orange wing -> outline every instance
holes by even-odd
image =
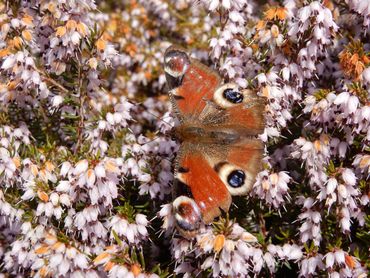
[[[196,119],[202,111],[206,104],[206,100],[211,100],[216,89],[221,84],[221,78],[217,73],[206,66],[193,59],[189,58],[185,51],[180,48],[172,46],[166,50],[164,59],[165,61],[165,71],[168,85],[169,85],[171,99],[174,107],[178,110],[180,117],[184,117],[188,119],[192,118]]]
[[[183,155],[179,161],[179,168],[176,177],[178,179],[176,186],[188,187],[192,197],[200,209],[204,223],[210,223],[213,219],[221,214],[220,208],[221,209],[228,212],[231,202],[231,197],[226,187],[220,179],[217,173],[203,155],[199,153],[187,153]],[[182,188],[181,190],[186,190],[186,188]]]
[[[230,83],[222,85],[220,76],[209,68],[188,56],[185,51],[180,48],[173,46],[166,50],[164,59],[165,70],[167,81],[170,91],[171,100],[181,123],[188,127],[203,131],[198,134],[194,132],[183,137],[183,143],[178,161],[174,193],[175,199],[173,203],[175,214],[176,224],[184,236],[191,236],[198,229],[201,222],[209,223],[221,214],[221,210],[228,211],[231,203],[231,195],[241,195],[249,192],[255,181],[255,177],[261,168],[261,159],[263,151],[263,144],[253,137],[263,132],[264,124],[264,105],[254,92],[247,90],[241,90],[234,84]],[[204,142],[200,136],[209,136]],[[194,145],[188,141],[195,141]]]
[[[219,74],[196,60],[190,58],[184,50],[178,47],[172,46],[165,51],[165,70],[167,81],[170,91],[171,101],[178,113],[180,120],[194,122],[199,122],[208,125],[212,125],[216,123],[225,127],[240,129],[245,129],[242,133],[249,135],[256,135],[263,132],[264,124],[264,105],[261,100],[255,93],[249,90],[239,90],[235,84],[230,83],[221,85],[221,79]],[[214,118],[215,122],[202,121],[210,116]]]
[[[212,151],[201,152],[199,147],[186,143],[182,147],[182,151],[178,162],[175,182],[174,195],[175,199],[174,203],[175,215],[180,232],[187,237],[193,236],[195,231],[201,222],[209,223],[221,214],[221,210],[228,212],[231,202],[231,195],[243,195],[250,191],[255,181],[255,176],[262,167],[261,162],[263,147],[260,141],[256,140],[247,139],[232,145],[213,145]]]

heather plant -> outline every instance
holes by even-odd
[[[367,277],[370,265],[370,145],[370,2],[358,0],[333,1],[167,0],[96,1],[92,0],[0,1],[0,272],[3,277],[192,277],[315,277]],[[177,121],[170,108],[162,63],[164,50],[172,44],[180,45],[195,57],[219,72],[224,80],[254,91],[265,100],[266,127],[260,137],[266,146],[263,166],[249,195],[234,197],[231,209],[212,224],[203,226],[194,238],[186,239],[179,234],[174,226],[171,187],[178,143],[167,135]]]

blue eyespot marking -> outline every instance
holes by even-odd
[[[243,185],[245,180],[245,173],[241,170],[234,170],[228,175],[227,180],[228,184],[232,187],[237,188]]]
[[[176,225],[185,232],[190,232],[199,229],[200,224],[202,221],[200,209],[193,199],[185,196],[180,196],[175,199],[173,203],[174,213],[175,213]]]
[[[242,102],[244,97],[243,96],[241,93],[233,89],[229,88],[227,89],[225,89],[223,93],[224,98],[225,98],[229,101],[236,104]]]

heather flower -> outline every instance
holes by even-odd
[[[325,260],[325,265],[329,272],[331,277],[352,277],[355,275],[359,277],[366,275],[366,271],[362,267],[356,259],[356,258],[352,256],[340,249],[335,249],[331,252],[329,252],[324,256]]]
[[[266,203],[271,205],[277,208],[285,201],[284,198],[287,194],[288,188],[288,184],[291,179],[288,174],[284,172],[274,173],[270,173],[266,170],[259,173],[256,179],[256,183],[254,185],[253,190],[253,194],[257,195],[261,199],[263,199]]]
[[[304,277],[316,275],[317,274],[317,270],[320,269],[324,268],[324,266],[323,261],[322,263],[323,258],[322,254],[315,254],[317,255],[309,256],[305,257],[301,262],[300,271],[300,276]]]
[[[305,77],[310,78],[316,69],[316,62],[319,57],[324,55],[325,50],[328,45],[332,44],[332,40],[336,31],[338,30],[338,26],[333,20],[332,12],[318,1],[314,1],[307,5],[301,8],[297,12],[297,18],[291,27],[288,33],[293,39],[298,41],[304,39],[306,47],[300,48],[298,55],[298,63],[302,69]]]
[[[367,277],[369,267],[369,246],[370,160],[370,73],[368,36],[370,17],[368,1],[286,1],[264,5],[257,1],[235,0],[137,0],[120,2],[83,0],[75,1],[43,1],[35,0],[0,3],[0,259],[0,275],[34,277],[56,276],[77,277],[168,277],[174,274],[186,277],[201,276],[219,277],[292,276]],[[172,44],[183,46],[189,54],[219,73],[223,83],[231,82],[258,95],[265,104],[265,130],[259,137],[265,146],[261,170],[248,196],[233,196],[230,209],[212,223],[202,223],[192,236],[183,237],[176,226],[173,204],[174,174],[180,143],[173,139],[171,129],[178,124],[179,117],[168,96],[163,64],[163,51]]]
[[[146,216],[138,213],[135,217],[135,223],[130,223],[125,219],[119,216],[114,216],[110,221],[108,225],[112,232],[110,237],[114,238],[114,232],[119,236],[124,236],[129,243],[139,244],[141,240],[145,240],[148,235],[147,227],[148,223]]]
[[[174,256],[180,265],[175,270],[176,273],[191,273],[195,274],[208,269],[212,270],[212,276],[216,277],[220,275],[229,275],[233,276],[242,275],[247,275],[249,271],[253,271],[257,273],[261,270],[264,261],[262,251],[252,246],[257,240],[253,235],[247,232],[241,227],[234,223],[229,223],[227,220],[218,222],[213,229],[205,229],[197,236],[195,242],[183,239],[173,239]],[[187,253],[198,258],[198,266],[194,268],[189,266],[184,258]],[[194,250],[191,249],[194,243]],[[269,261],[268,256],[266,261]]]
[[[320,230],[320,225],[322,218],[320,211],[315,210],[315,204],[313,198],[300,198],[300,204],[301,202],[305,211],[297,217],[303,222],[299,230],[300,234],[301,241],[304,243],[311,239],[312,239],[315,245],[318,246],[322,238]]]
[[[369,19],[370,11],[370,7],[369,3],[365,1],[365,2],[357,0],[351,0],[346,2],[350,8],[356,12],[356,13],[362,17],[362,25],[363,25],[365,30],[369,27],[370,21],[369,23],[370,17]]]

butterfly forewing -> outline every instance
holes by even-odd
[[[184,58],[187,54],[181,49],[174,47],[170,47],[165,54],[165,70],[171,97],[175,107],[180,115],[180,117],[184,117],[189,120],[194,119],[196,120],[206,105],[206,100],[212,99],[214,92],[221,82],[221,79],[218,74],[209,68],[195,60],[190,58]]]

